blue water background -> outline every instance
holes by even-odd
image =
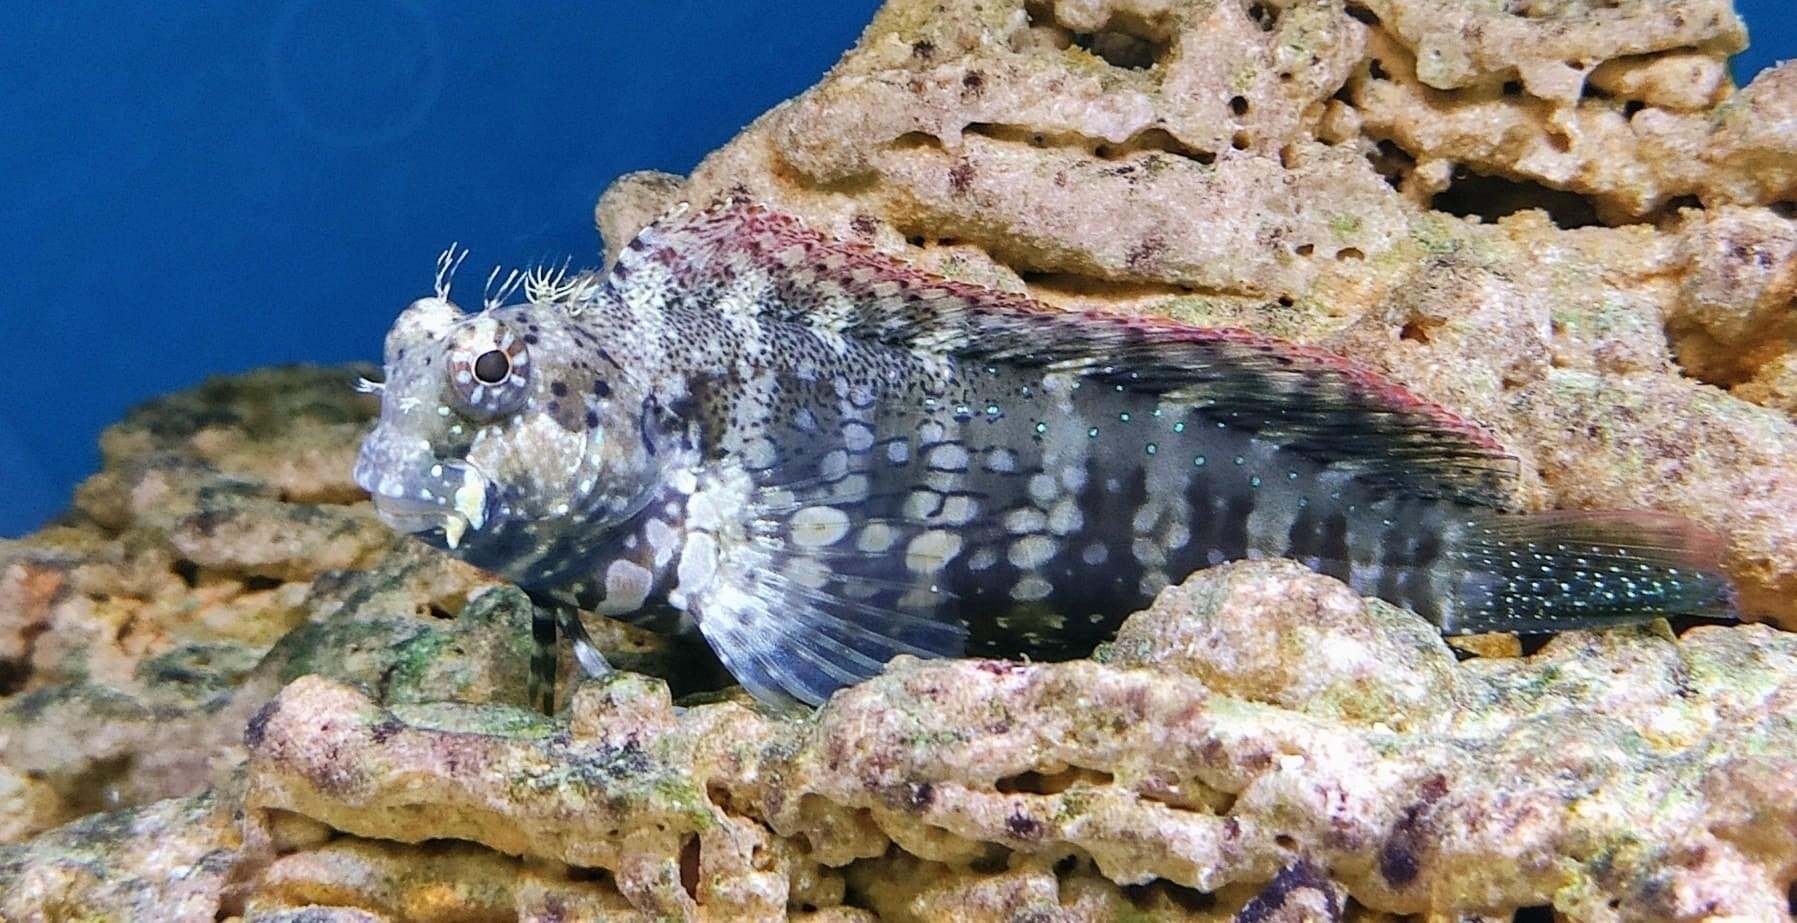
[[[471,248],[470,266],[517,265],[566,255],[588,265],[597,259],[591,205],[613,177],[636,168],[685,172],[764,110],[811,85],[859,35],[877,0],[769,0],[512,4],[410,0],[293,0],[266,2],[154,2],[0,3],[0,304],[0,536],[22,535],[67,506],[74,485],[97,467],[98,432],[134,404],[218,374],[283,362],[376,359],[382,335],[398,308],[430,288],[435,257],[452,240]],[[1793,0],[1745,0],[1739,5],[1757,41],[1735,64],[1741,83],[1777,58],[1797,56]]]

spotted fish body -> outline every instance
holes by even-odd
[[[629,244],[610,273],[535,289],[527,303],[464,315],[441,290],[403,313],[388,340],[382,418],[358,458],[357,477],[388,522],[509,577],[548,603],[695,626],[744,686],[762,698],[817,703],[900,654],[1081,656],[1162,588],[1205,566],[1243,558],[1290,557],[1433,620],[1444,632],[1561,630],[1681,614],[1728,615],[1732,596],[1707,535],[1661,514],[1509,513],[1515,462],[1478,429],[1335,355],[1243,332],[1050,310],[1023,297],[937,279],[861,246],[834,241],[752,204],[732,202],[657,222]]]

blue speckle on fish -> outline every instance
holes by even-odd
[[[1562,630],[1682,614],[1728,616],[1733,592],[1716,563],[1717,541],[1676,518],[1652,513],[1513,513],[1515,462],[1483,431],[1337,355],[1237,330],[1198,329],[1155,320],[1052,310],[1024,297],[934,278],[887,255],[811,232],[792,219],[737,200],[665,217],[628,244],[610,273],[531,279],[525,302],[467,314],[448,300],[447,281],[401,314],[388,337],[381,421],[363,445],[355,473],[386,522],[510,578],[555,608],[588,669],[603,669],[571,607],[697,628],[736,677],[759,698],[817,703],[901,654],[1081,656],[1163,588],[1204,567],[1243,558],[1289,557],[1431,619],[1445,632]],[[542,621],[536,638],[553,644],[556,621]]]

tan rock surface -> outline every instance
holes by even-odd
[[[719,920],[778,917],[796,892],[815,902],[843,900],[843,880],[881,879],[893,844],[923,862],[914,876],[861,885],[875,906],[924,908],[936,901],[1087,901],[1096,920],[1132,901],[1114,888],[1156,882],[1249,902],[1301,863],[1331,871],[1346,901],[1394,913],[1505,912],[1550,903],[1577,919],[1699,919],[1710,913],[1782,914],[1797,848],[1784,826],[1797,816],[1796,637],[1764,626],[1696,629],[1677,642],[1655,630],[1566,635],[1529,659],[1455,661],[1445,644],[1417,617],[1357,597],[1292,563],[1227,565],[1196,577],[1132,619],[1106,657],[1060,664],[898,661],[884,676],[838,695],[812,722],[768,718],[737,702],[673,709],[661,684],[630,676],[582,689],[565,722],[546,724],[507,707],[456,705],[382,707],[349,687],[310,677],[291,684],[251,723],[248,810],[300,813],[358,837],[411,842],[447,837],[577,867],[603,869],[639,909]]]
[[[220,381],[142,408],[104,437],[105,464],[62,524],[0,548],[0,843],[0,917],[307,920],[711,919],[890,920],[1496,920],[1548,905],[1564,920],[1786,919],[1797,862],[1797,645],[1771,626],[1568,635],[1523,658],[1512,638],[1471,639],[1450,648],[1418,619],[1286,564],[1218,568],[1168,592],[1092,659],[1064,664],[902,663],[801,722],[708,691],[716,677],[661,639],[595,618],[588,625],[625,675],[584,688],[554,720],[523,711],[528,605],[517,589],[385,533],[347,476],[373,403],[347,388],[356,370],[280,369]],[[1749,607],[1797,626],[1797,66],[1779,67],[1737,92],[1723,63],[1743,31],[1721,0],[1433,4],[1391,0],[891,0],[850,54],[813,90],[771,111],[685,178],[639,173],[612,186],[597,213],[610,254],[669,204],[741,189],[816,226],[899,254],[941,274],[1076,305],[1251,328],[1345,352],[1490,428],[1521,458],[1526,506],[1669,509],[1719,530]]]

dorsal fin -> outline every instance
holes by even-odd
[[[752,306],[766,319],[807,324],[841,334],[870,338],[904,349],[971,362],[1003,363],[1069,373],[1123,388],[1187,402],[1217,422],[1243,429],[1371,480],[1438,497],[1506,509],[1515,501],[1516,462],[1488,433],[1386,377],[1333,353],[1233,328],[1195,328],[1160,319],[1058,310],[1025,296],[943,279],[868,247],[818,234],[791,218],[738,198],[695,212],[674,212],[646,229],[622,251],[609,283],[621,287],[640,271],[664,274],[670,299],[701,305],[717,302],[726,289],[740,297],[744,285],[766,285],[766,297],[729,299],[731,304]]]

